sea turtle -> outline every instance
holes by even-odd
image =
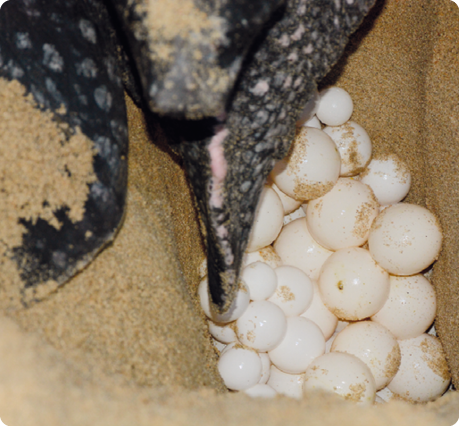
[[[18,80],[32,96],[38,109],[52,112],[54,121],[64,125],[67,140],[80,131],[94,143],[93,171],[96,177],[87,184],[89,189],[82,218],[73,220],[65,203],[53,212],[59,227],[42,218],[19,218],[23,231],[21,245],[6,247],[0,254],[15,262],[19,270],[22,284],[21,294],[51,280],[61,285],[88,263],[114,235],[122,222],[126,191],[128,140],[124,93],[125,88],[137,104],[158,114],[173,146],[182,156],[205,226],[210,294],[216,310],[225,311],[230,307],[259,196],[266,178],[276,161],[286,155],[294,135],[295,123],[304,105],[315,92],[316,86],[342,54],[349,36],[357,27],[376,0],[174,0],[68,0],[64,2],[40,0],[9,0],[0,10],[0,77],[9,81]],[[24,305],[38,298],[39,292],[31,292],[36,296],[22,299]]]

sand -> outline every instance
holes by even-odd
[[[142,112],[127,98],[130,137],[128,197],[125,222],[113,244],[103,251],[87,268],[44,300],[28,308],[3,312],[0,322],[0,417],[8,425],[145,425],[150,424],[185,425],[285,425],[384,425],[388,424],[451,425],[459,418],[459,396],[453,391],[435,402],[416,406],[400,401],[364,409],[333,395],[309,394],[299,401],[280,396],[268,401],[251,399],[245,395],[226,392],[216,370],[216,358],[195,293],[199,282],[198,267],[204,255],[193,199],[178,158],[168,148],[159,124],[153,116],[147,115],[148,127]],[[414,180],[408,201],[429,206],[438,216],[445,232],[444,248],[434,269],[433,278],[439,302],[437,328],[446,352],[455,385],[459,385],[459,298],[457,256],[459,236],[456,208],[459,204],[459,166],[455,161],[459,152],[459,60],[458,51],[459,9],[449,0],[434,2],[427,0],[380,0],[350,44],[344,57],[322,85],[337,84],[350,92],[356,107],[353,119],[368,131],[378,153],[394,152],[409,163]]]

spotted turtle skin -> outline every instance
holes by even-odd
[[[42,109],[55,111],[55,118],[69,124],[69,136],[79,128],[95,145],[94,169],[97,179],[91,184],[83,220],[72,224],[64,208],[54,213],[63,226],[58,230],[40,219],[34,224],[23,221],[26,230],[22,245],[14,250],[13,257],[20,269],[25,289],[53,279],[62,284],[89,262],[104,245],[113,238],[122,221],[125,206],[128,144],[127,123],[124,90],[128,92],[137,104],[153,112],[169,132],[171,144],[182,156],[204,225],[208,259],[208,275],[210,294],[215,308],[221,312],[229,309],[238,285],[239,272],[259,197],[268,174],[277,160],[285,156],[294,137],[295,123],[304,105],[313,95],[319,82],[342,54],[351,33],[356,30],[375,0],[253,0],[181,0],[219,25],[220,37],[210,39],[203,20],[202,28],[164,40],[164,32],[155,29],[144,0],[76,0],[56,1],[34,0],[9,0],[0,9],[0,77],[21,82]],[[166,43],[171,54],[166,65],[163,59],[151,54],[157,43]],[[216,86],[210,77],[218,72],[222,83]],[[152,4],[165,5],[164,0],[151,0]],[[200,76],[195,82],[190,76]]]

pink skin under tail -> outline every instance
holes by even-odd
[[[223,142],[228,134],[228,129],[222,129],[214,135],[208,147],[211,161],[210,167],[212,175],[211,182],[210,207],[221,208],[223,204],[222,187],[227,171],[227,162],[224,156]]]

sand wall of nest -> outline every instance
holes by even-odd
[[[211,346],[205,323],[194,296],[198,282],[197,267],[204,254],[191,194],[178,158],[171,153],[157,123],[149,119],[148,128],[144,116],[128,98],[130,142],[129,183],[126,220],[114,243],[100,254],[85,270],[40,303],[0,319],[0,417],[7,425],[103,425],[192,424],[265,425],[289,424],[332,425],[338,421],[343,425],[385,424],[452,425],[459,416],[459,396],[453,392],[433,403],[417,406],[397,401],[374,408],[361,408],[331,395],[315,394],[298,401],[282,397],[269,401],[253,400],[244,395],[226,393],[216,371],[216,357]],[[354,35],[345,55],[323,84],[336,84],[347,89],[355,101],[354,119],[366,128],[379,152],[391,150],[409,162],[413,175],[413,186],[409,201],[427,205],[439,216],[445,233],[444,248],[435,269],[434,280],[439,302],[437,328],[447,353],[455,384],[459,386],[459,295],[457,277],[459,182],[459,75],[459,8],[448,0],[380,0],[360,30]]]

